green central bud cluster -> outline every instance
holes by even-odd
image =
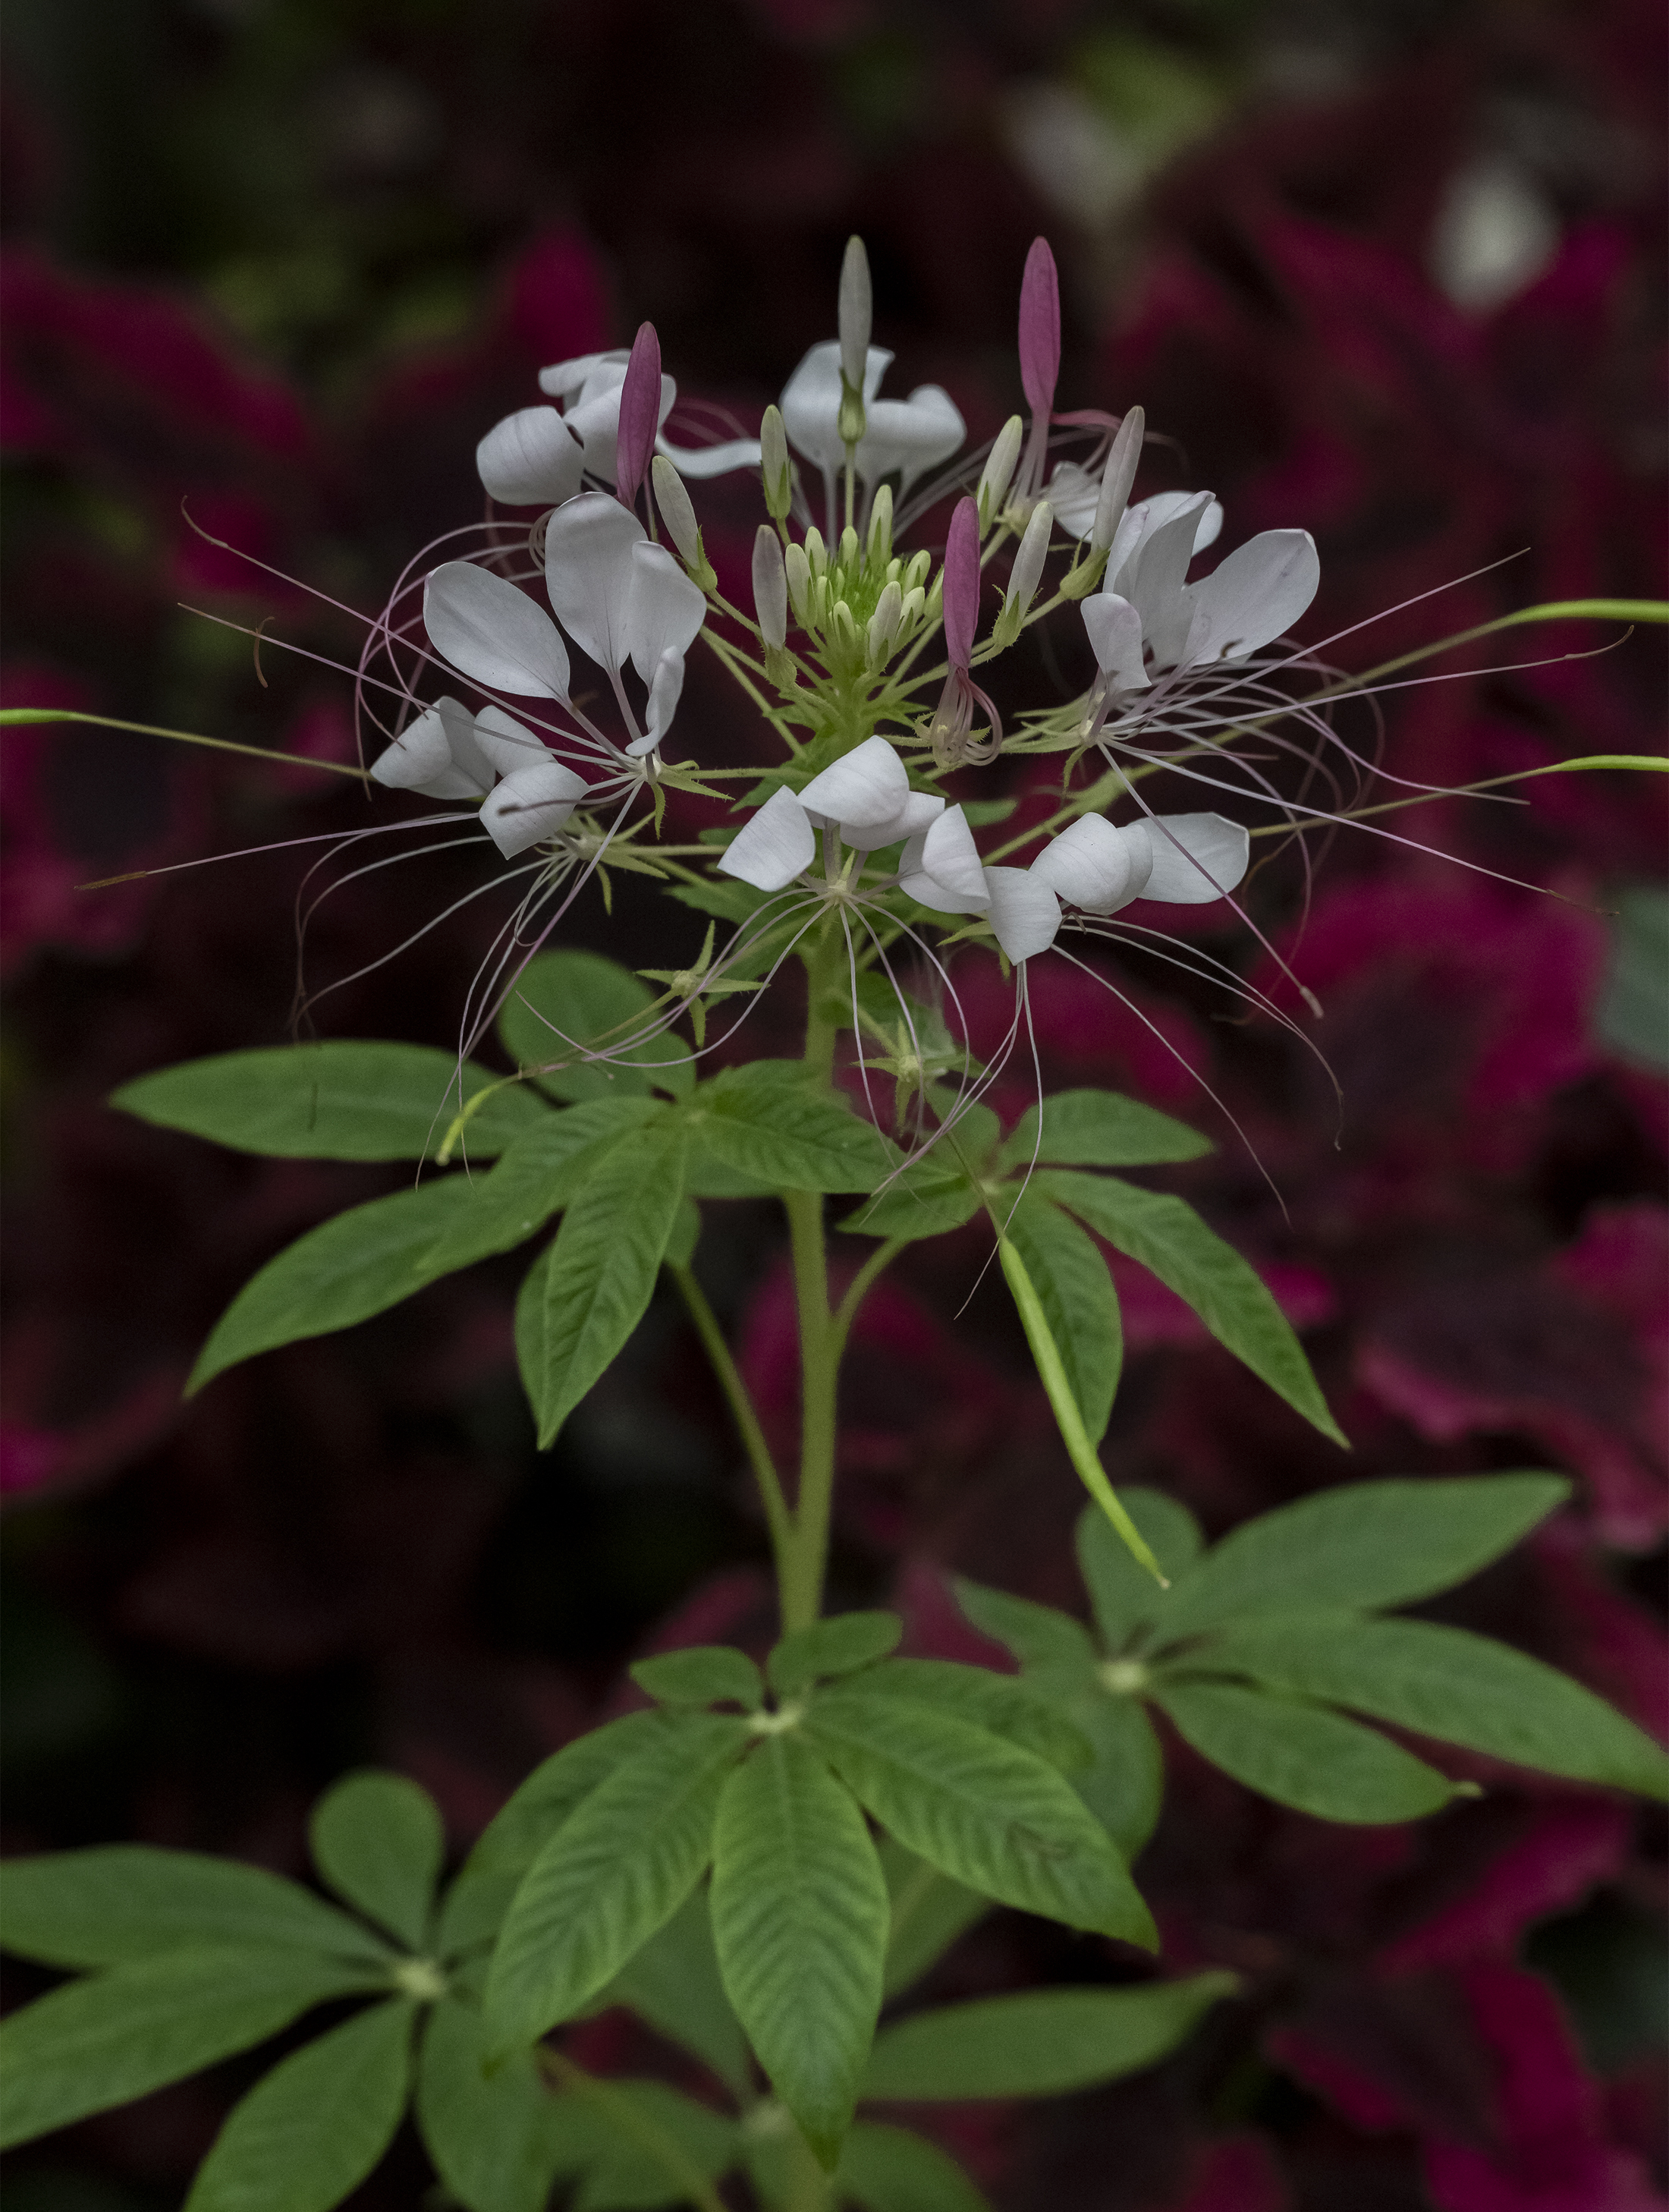
[[[832,550],[815,526],[808,529],[804,544],[790,544],[784,554],[788,590],[795,617],[837,684],[851,684],[881,672],[895,653],[938,617],[938,586],[927,589],[932,557],[923,550],[905,561],[892,553],[892,495],[884,484],[876,495],[865,538],[849,526]]]

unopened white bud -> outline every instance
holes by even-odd
[[[811,627],[811,611],[814,581],[805,552],[799,544],[791,543],[784,551],[783,559],[787,590],[796,618],[803,629]]]
[[[890,559],[893,521],[893,495],[890,485],[883,483],[875,494],[866,544],[866,562],[872,571],[884,568]]]
[[[785,644],[788,602],[788,591],[782,550],[774,528],[762,523],[756,532],[752,560],[752,582],[756,612],[762,640],[767,646],[780,647]]]
[[[1110,547],[1120,521],[1123,517],[1139,463],[1144,431],[1144,410],[1137,405],[1126,413],[1108,458],[1089,539],[1090,550],[1104,554]]]
[[[1024,429],[1020,415],[1011,416],[997,436],[986,461],[976,491],[980,534],[984,535],[1001,510],[1018,460]]]
[[[862,549],[854,527],[848,526],[842,532],[838,550],[839,562],[849,578],[854,575],[861,564]]]
[[[866,666],[871,673],[883,667],[894,647],[901,619],[903,595],[896,580],[885,585],[869,623],[866,634]]]
[[[844,442],[853,447],[863,437],[865,428],[864,386],[872,321],[872,293],[867,257],[861,239],[854,234],[849,239],[844,256],[839,287],[837,323],[841,351],[842,395],[839,430]]]
[[[686,486],[670,459],[658,453],[652,460],[651,473],[655,504],[667,532],[694,580],[705,591],[716,582],[716,577],[706,558],[700,529]]]
[[[1053,514],[1048,501],[1040,501],[1034,508],[1012,566],[1007,596],[993,631],[993,640],[999,651],[1009,647],[1018,635],[1039,582],[1047,554]]]
[[[777,405],[768,406],[762,419],[760,437],[763,493],[768,512],[774,520],[784,520],[790,512],[792,496],[792,479],[783,418]]]
[[[821,533],[813,525],[805,532],[804,550],[813,575],[820,579],[827,574],[828,565],[828,553]]]
[[[901,633],[907,631],[920,619],[925,612],[926,595],[924,588],[919,584],[904,592],[901,606],[900,628]]]

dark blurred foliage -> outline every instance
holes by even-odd
[[[1065,282],[1065,406],[1144,404],[1166,434],[1143,488],[1209,482],[1228,503],[1229,537],[1303,524],[1323,556],[1313,637],[1452,584],[1332,648],[1356,668],[1533,599],[1662,590],[1661,20],[1652,6],[1169,0],[1100,8],[758,0],[752,6],[373,0],[14,0],[7,17],[6,702],[72,705],[337,759],[353,743],[342,678],[198,614],[351,658],[354,623],[284,578],[367,609],[429,537],[476,512],[473,441],[550,361],[657,325],[682,390],[752,421],[807,343],[828,333],[843,239],[863,229],[900,378],[946,383],[981,437],[1017,404],[1011,332],[1024,247],[1047,228]],[[763,1541],[722,1409],[679,1313],[662,1304],[550,1455],[537,1455],[513,1370],[513,1260],[473,1270],[360,1330],[257,1360],[182,1409],[177,1392],[206,1328],[252,1268],[302,1229],[399,1173],[235,1158],[120,1118],[100,1101],[132,1073],[286,1035],[303,847],[85,892],[83,880],[361,826],[365,807],[321,775],[64,726],[6,733],[9,1315],[7,1848],[140,1836],[299,1869],[308,1800],[354,1763],[401,1766],[436,1792],[461,1848],[525,1767],[616,1702],[623,1661],[652,1644],[771,1632]],[[1220,1152],[1176,1181],[1265,1270],[1308,1338],[1355,1455],[1310,1437],[1136,1270],[1122,1276],[1131,1355],[1108,1464],[1186,1498],[1214,1532],[1317,1486],[1382,1474],[1556,1464],[1578,1477],[1577,1503],[1531,1546],[1437,1610],[1549,1657],[1660,1728],[1668,1298],[1662,1073],[1611,1007],[1611,908],[1662,866],[1661,804],[1636,781],[1540,781],[1525,805],[1434,802],[1391,826],[1484,872],[1359,834],[1335,843],[1304,919],[1291,860],[1256,879],[1256,918],[1324,1000],[1328,1078],[1306,1053],[1154,968],[1128,980],[1132,1013],[1059,967],[1035,983],[1047,1079],[1121,1084],[1211,1128]],[[1265,1806],[1176,1748],[1166,1819],[1139,1868],[1175,1964],[1229,1963],[1247,1988],[1174,2063],[1108,2093],[932,2118],[1004,2211],[1624,2212],[1660,2203],[1662,1821],[1603,1795],[1478,1767],[1490,1793],[1412,1831],[1339,1831]],[[903,1605],[917,1648],[992,1657],[954,1614],[949,1568],[1070,1605],[1075,1487],[1003,1304],[974,1235],[916,1253],[865,1309],[850,1364],[835,1597]],[[1661,634],[1603,653],[1386,694],[1385,760],[1405,777],[1461,781],[1588,750],[1659,748]],[[326,902],[308,945],[319,1029],[448,1042],[486,925],[469,919],[363,972],[473,881],[446,857],[362,878]],[[15,2212],[128,2212],[173,2203],[242,2072],[234,2067],[18,2157]],[[700,1263],[772,1423],[792,1425],[796,1384],[780,1233],[768,1208],[712,1206]],[[936,1995],[1128,1972],[1108,1948],[999,1913],[938,1970]],[[734,708],[702,668],[679,726],[696,757],[734,751]],[[667,2053],[617,2014],[576,2039],[593,2064],[665,2067]],[[580,930],[632,962],[668,957],[641,900]],[[1575,625],[1439,666],[1539,659],[1601,641]],[[405,2144],[357,2202],[416,2203],[422,2162]],[[1067,635],[1025,672],[1035,699],[1079,680]],[[734,559],[745,507],[715,490],[711,533]],[[1189,1070],[1233,1109],[1286,1212]],[[1279,991],[1274,966],[1217,935],[1210,948]],[[787,1045],[789,1006],[758,1016],[757,1048]]]

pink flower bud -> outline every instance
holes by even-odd
[[[632,349],[621,392],[616,458],[616,487],[622,503],[632,508],[649,465],[658,428],[661,392],[661,363],[658,337],[652,324],[646,321],[640,325]]]
[[[1061,344],[1058,276],[1053,257],[1047,241],[1041,236],[1033,242],[1025,264],[1020,295],[1018,338],[1023,388],[1035,417],[1047,417],[1053,406],[1059,368]]]
[[[954,669],[968,669],[978,623],[980,577],[979,552],[980,535],[977,502],[972,496],[965,496],[956,504],[948,532],[943,569],[943,618],[948,659]]]

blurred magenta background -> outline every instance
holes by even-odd
[[[347,683],[224,622],[351,659],[355,625],[300,587],[370,611],[428,538],[479,513],[473,444],[549,362],[657,328],[692,423],[756,417],[832,314],[845,237],[865,234],[894,388],[944,383],[980,440],[1020,404],[1012,334],[1025,248],[1046,231],[1063,273],[1063,407],[1145,405],[1156,444],[1139,489],[1209,484],[1227,505],[1226,547],[1265,527],[1308,526],[1323,561],[1313,637],[1449,585],[1337,648],[1356,668],[1535,600],[1664,590],[1663,21],[1651,5],[1250,0],[543,4],[507,0],[12,0],[5,31],[4,703],[70,705],[336,760],[352,756]],[[301,854],[283,850],[85,892],[86,880],[361,826],[365,803],[329,777],[61,725],[4,733],[8,1299],[5,1848],[141,1837],[300,1869],[308,1802],[354,1764],[393,1764],[434,1791],[461,1850],[529,1765],[621,1701],[623,1662],[658,1643],[771,1636],[764,1540],[726,1419],[679,1310],[663,1302],[550,1454],[537,1454],[513,1370],[510,1306],[525,1255],[474,1269],[363,1328],[254,1361],[182,1407],[178,1392],[208,1327],[256,1266],[330,1212],[400,1185],[401,1171],[234,1157],[111,1114],[102,1099],[137,1073],[288,1035]],[[1278,1030],[1152,967],[1123,985],[1162,1038],[1061,967],[1034,983],[1048,1079],[1125,1085],[1217,1138],[1215,1158],[1168,1176],[1262,1268],[1301,1328],[1356,1450],[1338,1455],[1235,1367],[1152,1281],[1120,1263],[1129,1358],[1108,1463],[1187,1499],[1212,1533],[1319,1486],[1380,1475],[1555,1465],[1576,1479],[1574,1504],[1518,1555],[1432,1610],[1547,1656],[1662,1730],[1668,1306],[1662,796],[1639,780],[1539,780],[1518,805],[1433,802],[1397,825],[1430,852],[1346,834],[1328,850],[1307,920],[1296,866],[1258,878],[1253,911],[1327,1008],[1318,1036],[1344,1094]],[[1102,2093],[927,2117],[1005,2212],[1635,2212],[1662,2203],[1664,1820],[1615,1798],[1472,1763],[1488,1793],[1411,1831],[1339,1831],[1252,1799],[1175,1747],[1166,1818],[1138,1869],[1174,1967],[1227,1963],[1247,1986],[1172,2063]],[[985,1255],[974,1231],[897,1267],[859,1320],[847,1395],[834,1597],[904,1609],[914,1649],[996,1660],[955,1615],[950,1571],[1071,1605],[1076,1488],[997,1284],[954,1319]],[[1663,634],[1565,623],[1435,665],[1542,662],[1387,695],[1385,760],[1405,777],[1462,782],[1593,750],[1662,750]],[[138,2212],[173,2206],[252,2060],[16,2154],[8,2212]],[[700,1266],[772,1424],[792,1432],[797,1387],[780,1231],[769,1207],[709,1206]],[[486,924],[466,921],[319,1001],[319,1031],[450,1042]],[[313,930],[309,982],[353,977],[475,878],[446,860],[379,873],[331,898]],[[1131,1976],[1133,1956],[1001,1912],[951,1952],[927,1995]],[[636,965],[689,957],[701,933],[626,895],[571,933]],[[738,755],[737,708],[699,662],[678,728],[695,757]],[[588,2065],[668,2071],[668,2051],[616,2014],[573,2036]],[[750,499],[721,485],[701,502],[719,565],[744,562]],[[355,2203],[417,2204],[426,2170],[406,2142]],[[1038,704],[1082,681],[1067,633],[1018,673]],[[1233,929],[1206,947],[1272,989],[1274,967]],[[1286,1199],[1287,1217],[1194,1075],[1230,1105]],[[792,1048],[787,1006],[761,1010],[756,1048]]]

